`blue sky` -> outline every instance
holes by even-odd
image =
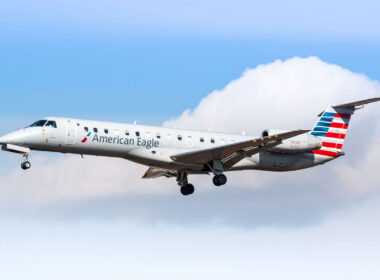
[[[183,110],[195,107],[203,96],[215,89],[221,89],[233,79],[238,78],[245,69],[276,60],[299,56],[304,57],[317,56],[323,60],[362,73],[374,79],[379,79],[378,65],[380,61],[378,51],[380,43],[374,12],[378,4],[366,0],[359,5],[352,2],[321,2],[313,5],[298,1],[289,1],[286,5],[279,1],[272,1],[265,4],[250,1],[224,2],[186,2],[164,1],[159,4],[151,2],[97,1],[58,1],[53,4],[49,1],[40,0],[32,4],[27,1],[14,1],[2,4],[0,25],[2,32],[0,50],[2,54],[0,70],[0,86],[3,108],[0,114],[20,118],[24,121],[44,115],[69,115],[77,117],[129,121],[137,120],[146,123],[159,124],[169,118],[180,114]],[[165,103],[165,108],[156,105]]]
[[[353,123],[352,140],[346,145],[348,157],[317,169],[287,174],[237,173],[231,176],[231,188],[217,191],[197,177],[196,182],[204,188],[191,200],[184,200],[175,189],[175,182],[164,179],[146,182],[138,179],[146,168],[115,159],[89,159],[85,164],[75,157],[35,153],[32,159],[33,167],[30,173],[22,173],[19,169],[21,158],[14,154],[0,153],[0,233],[0,262],[5,264],[0,271],[1,279],[103,279],[110,276],[114,279],[169,279],[252,278],[277,279],[285,275],[293,279],[378,279],[380,218],[378,214],[380,197],[375,169],[378,154],[379,114],[373,106]],[[372,81],[380,81],[380,19],[377,14],[380,7],[378,1],[319,1],[314,3],[302,1],[158,1],[85,0],[79,1],[16,0],[0,4],[0,135],[22,127],[44,116],[52,115],[158,125],[179,116],[187,109],[193,109],[214,90],[221,90],[233,80],[240,79],[245,71],[281,59],[317,56],[321,61],[307,60],[300,62],[303,66],[312,61],[318,68],[312,75],[332,69],[331,63],[342,67],[337,77],[347,79],[348,91],[339,93],[339,101],[352,96],[350,89],[358,84],[370,92],[372,84],[346,72],[362,73]],[[254,123],[274,123],[276,119],[266,120],[260,110],[261,99],[251,101],[255,106],[248,113]],[[318,99],[311,108],[313,117],[321,109]],[[363,133],[368,144],[361,149]],[[321,176],[330,183],[319,184]],[[236,128],[226,121],[226,129]],[[268,79],[268,83],[276,83],[277,79]],[[298,123],[309,124],[298,117]],[[302,84],[303,79],[297,78],[297,84]],[[270,111],[270,102],[265,104]]]

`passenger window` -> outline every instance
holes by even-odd
[[[127,136],[131,135],[130,134],[128,130],[125,130],[125,135]]]
[[[140,136],[140,132],[136,131],[135,133],[138,138]]]
[[[212,137],[210,141],[212,141],[210,142],[214,144],[215,143],[215,139],[213,138]]]
[[[157,132],[156,136],[159,140],[161,137],[162,136],[158,133]]]
[[[202,137],[200,137],[200,142],[203,143],[204,142],[204,138]]]
[[[104,133],[107,134],[108,134],[109,130],[108,129],[104,129]]]
[[[48,121],[46,125],[46,127],[50,127],[57,128],[57,126],[55,121]]]
[[[89,131],[88,127],[84,127],[84,131],[87,132]]]
[[[77,124],[78,128],[80,125],[78,122]]]
[[[95,128],[93,129],[95,133],[98,133],[98,130],[99,129]]]
[[[47,121],[48,120],[40,120],[36,122],[29,126],[32,127],[43,127]]]
[[[182,140],[182,136],[180,135],[177,136],[177,137],[180,142]]]

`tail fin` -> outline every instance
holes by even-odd
[[[323,112],[319,116],[320,118],[311,133],[313,135],[321,138],[322,142],[322,147],[318,150],[313,151],[314,154],[322,155],[330,157],[337,157],[344,154],[342,151],[343,144],[346,137],[347,131],[351,117],[357,109],[363,108],[365,104],[380,101],[380,98],[374,98],[335,106],[330,106]]]

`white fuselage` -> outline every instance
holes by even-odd
[[[186,170],[190,166],[173,161],[170,156],[189,151],[206,149],[211,147],[215,147],[256,138],[251,136],[210,132],[139,125],[61,118],[51,117],[44,119],[56,122],[54,126],[41,126],[29,127],[17,131],[0,138],[0,145],[4,143],[21,147],[26,147],[33,150],[101,156],[124,158],[144,165],[173,170]],[[302,169],[318,165],[330,160],[330,157],[308,153],[282,153],[267,151],[262,151],[254,155],[245,158],[226,171],[234,170],[255,169],[275,171],[286,171]],[[191,166],[191,170],[196,170],[207,173],[203,166]]]

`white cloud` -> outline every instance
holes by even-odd
[[[185,111],[179,118],[166,122],[166,126],[210,129],[218,131],[231,131],[239,132],[246,131],[252,134],[258,134],[266,128],[280,128],[284,129],[303,128],[311,128],[315,123],[317,114],[326,108],[328,104],[344,103],[348,101],[380,95],[380,83],[369,79],[364,75],[353,73],[336,65],[326,63],[315,57],[304,59],[296,57],[285,61],[278,60],[273,63],[258,66],[254,69],[247,69],[242,77],[228,84],[224,89],[215,91],[203,99],[195,109]],[[366,108],[366,116],[371,114]]]
[[[380,277],[379,265],[380,249],[379,237],[380,231],[380,205],[379,197],[374,197],[359,207],[354,207],[347,211],[334,214],[324,223],[317,227],[279,229],[265,227],[254,230],[210,225],[199,227],[165,225],[155,226],[137,226],[125,221],[88,221],[74,224],[65,222],[43,223],[21,219],[1,220],[0,260],[2,264],[0,275],[1,279],[72,279],[74,274],[78,279],[201,279],[283,279],[305,280],[336,279],[355,280],[359,279],[374,280]]]
[[[181,197],[174,179],[143,180],[139,179],[147,168],[124,160],[88,157],[84,161],[78,156],[66,156],[49,160],[47,154],[32,157],[33,168],[26,172],[17,169],[11,174],[0,177],[0,207],[10,211],[17,208],[61,205],[66,210],[71,207],[80,210],[90,207],[93,213],[98,213],[95,208],[102,208],[102,215],[121,213],[124,217],[169,222],[193,221],[247,224],[254,226],[283,224],[294,225],[319,221],[332,211],[362,197],[379,190],[377,168],[380,133],[380,116],[377,104],[368,106],[356,114],[350,127],[351,131],[345,145],[347,156],[314,169],[282,174],[253,171],[229,173],[229,184],[221,189],[216,190],[208,176],[195,176],[190,178],[197,188],[197,194],[189,199]],[[246,70],[242,77],[228,84],[224,89],[215,91],[205,97],[195,109],[184,112],[179,118],[165,122],[166,126],[206,129],[211,128],[215,131],[245,132],[256,135],[266,128],[295,129],[312,127],[316,120],[316,115],[330,103],[342,103],[380,95],[380,86],[378,82],[369,79],[365,76],[322,61],[315,57],[302,59],[297,57],[284,61],[278,61]],[[363,133],[365,133],[365,144],[363,144]]]

